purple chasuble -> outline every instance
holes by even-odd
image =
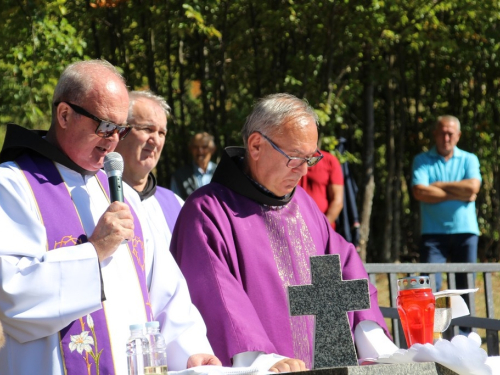
[[[158,201],[163,212],[169,228],[171,233],[173,232],[176,220],[182,207],[180,203],[177,199],[174,193],[168,189],[157,186],[156,191],[154,195]]]
[[[289,317],[286,287],[290,285],[310,284],[310,270],[309,255],[340,254],[343,280],[368,278],[362,262],[353,246],[332,230],[328,220],[302,188],[297,187],[293,198],[282,207],[273,207],[258,203],[218,183],[212,183],[194,192],[185,203],[177,221],[171,244],[171,250],[187,280],[192,300],[201,313],[207,326],[207,335],[216,355],[226,367],[231,365],[231,358],[236,354],[249,351],[280,354],[292,358],[300,358],[310,369],[313,352],[313,316]],[[361,320],[374,320],[387,332],[386,324],[378,306],[376,288],[370,284],[371,309],[347,313],[352,331]]]
[[[47,233],[47,249],[52,250],[60,247],[71,246],[88,241],[80,220],[79,215],[65,184],[58,170],[52,161],[44,157],[23,155],[15,160],[24,173],[31,187]],[[108,375],[115,374],[109,334],[107,327],[105,310],[102,308],[73,322],[60,331],[60,344],[65,373],[69,375]],[[144,267],[144,261],[145,257],[142,232],[137,216],[131,208],[134,219],[134,239],[130,241],[129,248],[132,255],[143,295],[145,309],[147,317],[152,320],[152,315],[147,288]],[[106,176],[100,170],[96,175],[99,179],[103,192],[109,194],[109,188]]]

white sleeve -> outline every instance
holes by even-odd
[[[385,334],[383,329],[374,321],[366,320],[362,321],[356,326],[354,335],[355,337],[355,342],[358,352],[359,359],[373,358],[377,358],[384,354],[391,354],[399,349]]]
[[[152,237],[151,243],[153,247],[154,255],[149,293],[154,317],[160,323],[161,331],[165,338],[167,345],[167,359],[169,368],[173,371],[185,370],[188,358],[192,355],[201,353],[214,354],[206,336],[206,327],[200,313],[192,303],[186,281],[169,250],[171,234],[162,210],[154,196],[142,201],[141,205],[131,201],[142,223],[145,222]]]
[[[236,354],[233,358],[233,367],[251,367],[259,369],[259,373],[263,373],[268,372],[271,367],[276,363],[284,359],[289,358],[287,357],[272,353],[270,354],[266,354],[262,352],[256,351],[250,351]]]
[[[163,259],[155,269],[151,291],[152,306],[160,308],[155,317],[160,323],[167,345],[167,357],[169,368],[176,370],[185,369],[188,359],[191,355],[201,353],[214,354],[206,336],[206,326],[197,308],[192,304],[186,281],[168,249],[165,249],[163,256],[154,259]],[[157,295],[163,295],[162,299],[158,301]],[[156,272],[161,267],[162,272]]]
[[[14,163],[5,163],[0,165],[0,319],[4,325],[4,332],[21,343],[41,338],[58,332],[72,321],[101,307],[101,288],[98,261],[94,247],[90,243],[78,245],[78,251],[74,251],[76,246],[70,246],[47,252],[47,241],[45,229],[41,221],[30,189],[23,175]]]

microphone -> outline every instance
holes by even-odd
[[[124,166],[123,158],[119,153],[115,152],[111,152],[105,156],[104,161],[104,169],[106,174],[108,178],[110,195],[110,201],[113,202],[115,201],[124,202],[123,192],[122,177]]]

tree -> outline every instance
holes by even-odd
[[[219,151],[226,145],[241,145],[240,129],[256,98],[276,92],[287,92],[307,99],[320,116],[319,132],[321,137],[345,137],[351,153],[352,172],[362,193],[358,196],[358,206],[362,207],[363,258],[372,261],[418,260],[419,219],[418,204],[411,196],[411,161],[416,154],[432,147],[431,130],[438,115],[448,113],[460,117],[463,133],[460,147],[479,154],[484,181],[477,203],[480,228],[483,235],[480,249],[482,259],[498,259],[500,255],[500,225],[497,219],[500,208],[500,187],[498,139],[500,135],[500,81],[498,77],[500,37],[499,29],[500,5],[492,1],[462,0],[391,0],[366,2],[355,0],[288,1],[222,0],[50,0],[7,0],[2,3],[0,10],[4,26],[0,32],[0,116],[3,123],[13,121],[31,128],[47,128],[50,117],[52,92],[62,69],[72,61],[84,58],[104,58],[116,65],[123,73],[131,89],[151,89],[166,97],[173,110],[165,150],[157,170],[160,184],[168,186],[170,173],[189,160],[187,141],[195,131],[206,130],[216,135]]]

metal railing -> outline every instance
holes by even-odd
[[[483,274],[484,293],[486,317],[475,317],[476,297],[474,293],[469,294],[469,307],[472,315],[453,319],[448,330],[444,335],[448,338],[458,334],[458,326],[474,328],[486,329],[486,341],[488,356],[499,355],[499,342],[498,333],[500,329],[500,320],[495,319],[493,294],[500,292],[493,290],[492,273],[500,273],[500,263],[453,263],[441,264],[407,263],[398,264],[388,263],[367,263],[365,267],[372,284],[376,285],[380,292],[381,284],[377,285],[377,274],[386,274],[388,283],[390,306],[381,308],[384,317],[392,319],[392,334],[396,345],[401,348],[406,348],[406,343],[397,312],[397,278],[422,274],[429,274],[431,285],[435,285],[435,273],[443,273],[447,274],[448,289],[456,289],[456,273],[467,273],[467,289],[476,288],[474,274]]]

